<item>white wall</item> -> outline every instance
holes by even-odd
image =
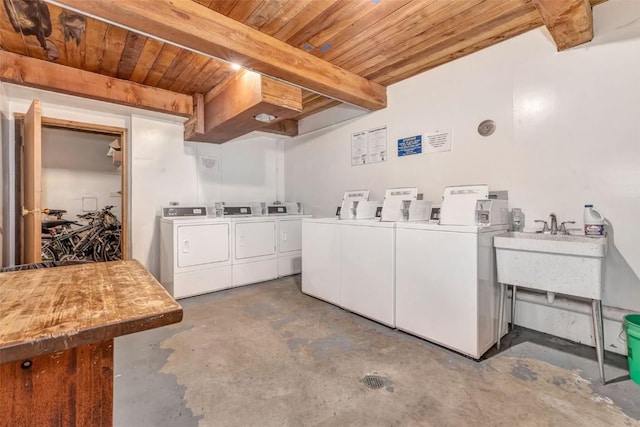
[[[284,170],[282,166],[284,153],[282,142],[271,136],[254,133],[234,141],[220,145],[201,143],[197,143],[198,169],[198,202],[206,204],[210,206],[219,201],[230,203],[238,203],[256,201],[273,202],[284,197]],[[206,168],[205,163],[212,159],[217,160],[217,167]]]
[[[87,212],[83,206],[83,198],[89,198],[96,201],[95,208],[100,209],[107,205],[113,205],[112,212],[121,220],[121,198],[117,193],[121,188],[121,171],[113,165],[112,158],[106,155],[110,143],[117,137],[86,132],[74,131],[66,129],[44,127],[42,131],[42,202],[41,206],[52,209],[63,209],[67,211],[66,218],[75,220],[77,215]]]
[[[195,155],[196,151],[194,143],[183,143],[183,124],[174,122],[154,120],[134,114],[131,118],[131,164],[132,168],[131,181],[131,237],[132,257],[142,262],[155,276],[159,277],[159,218],[161,206],[166,206],[171,201],[187,204],[196,200],[196,188]]]
[[[575,220],[581,227],[583,204],[592,202],[610,221],[610,251],[607,261],[604,304],[640,311],[640,228],[637,223],[640,210],[640,31],[640,2],[613,0],[594,8],[595,39],[590,43],[558,54],[545,29],[535,30],[388,87],[388,108],[350,121],[346,124],[317,131],[288,141],[285,146],[286,199],[302,201],[317,216],[333,216],[345,190],[363,188],[371,189],[371,199],[382,200],[386,187],[417,186],[427,199],[440,201],[445,185],[487,183],[494,190],[509,190],[510,207],[521,207],[526,214],[526,227],[533,227],[533,219],[547,219],[550,212],[556,212],[560,221]],[[350,136],[353,132],[370,129],[382,125],[388,125],[388,162],[352,167],[350,163]],[[554,318],[533,305],[519,304],[524,325],[589,343],[591,329],[586,318],[577,318],[578,323],[567,332],[565,320],[574,321],[568,313],[557,313]],[[449,152],[417,155],[397,158],[396,139],[449,128],[453,136],[453,149]],[[497,124],[497,131],[490,137],[481,137],[475,129],[483,119],[494,119]],[[616,334],[608,333],[608,345],[617,339],[618,324]]]

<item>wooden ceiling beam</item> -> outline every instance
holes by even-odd
[[[0,81],[39,88],[132,107],[187,117],[193,116],[193,101],[191,96],[168,91],[106,76],[46,61],[28,57],[0,50]]]
[[[533,0],[533,3],[538,11],[546,27],[550,33],[557,47],[558,51],[562,51],[593,40],[593,23],[592,8],[589,0]]]
[[[208,55],[238,64],[245,68],[369,110],[378,110],[386,107],[386,88],[378,84],[323,60],[295,47],[191,1],[155,0],[151,8],[148,1],[96,0],[46,0],[51,3],[118,24]]]
[[[279,122],[299,115],[302,110],[302,89],[247,70],[243,70],[237,73],[225,83],[222,89],[216,87],[208,94],[196,96],[196,116],[189,120],[185,126],[185,140],[214,143],[222,143],[255,130],[263,130],[281,134],[291,134],[292,130],[291,123],[277,124]],[[255,116],[260,113],[276,116],[277,121],[272,123],[266,123],[256,120]],[[297,135],[297,123],[294,130]]]

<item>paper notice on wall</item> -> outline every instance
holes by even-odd
[[[426,141],[424,145],[424,153],[431,153],[447,151],[451,151],[451,130],[445,130],[443,131],[438,131],[426,133],[425,136]]]
[[[387,127],[385,126],[364,131],[353,133],[351,137],[351,160],[352,166],[385,161],[387,157],[386,142],[387,144]]]

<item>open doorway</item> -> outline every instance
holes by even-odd
[[[89,132],[75,129],[42,126],[42,138],[41,205],[43,209],[41,245],[41,261],[109,261],[121,259],[121,248],[122,198],[121,149],[120,136],[108,133]]]
[[[16,123],[21,130],[16,153],[16,166],[21,178],[17,184],[16,193],[19,197],[16,209],[22,220],[16,223],[17,263],[22,264],[46,261],[100,261],[120,259],[127,259],[127,200],[126,129],[43,117],[35,128],[28,118],[31,111],[23,117],[16,117]]]

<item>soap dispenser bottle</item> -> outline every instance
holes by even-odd
[[[524,214],[520,208],[513,208],[511,214],[511,216],[512,230],[516,232],[522,232],[524,228],[525,219],[525,215]]]

